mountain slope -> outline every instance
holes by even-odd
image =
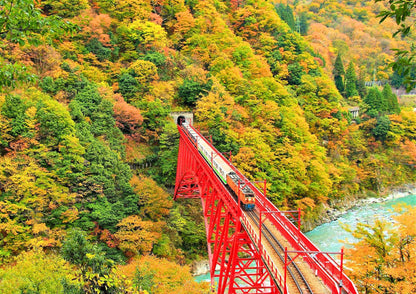
[[[0,100],[0,157],[1,256],[6,263],[13,256],[34,246],[56,251],[73,238],[83,242],[82,233],[66,233],[72,229],[84,230],[96,245],[88,254],[101,250],[107,258],[116,262],[151,253],[181,263],[202,253],[205,247],[204,230],[198,208],[189,203],[174,204],[169,194],[159,187],[172,188],[175,178],[178,135],[169,116],[170,111],[193,111],[198,125],[206,135],[210,135],[221,152],[232,152],[233,163],[253,180],[267,179],[269,198],[282,209],[299,207],[304,211],[307,226],[316,221],[327,206],[368,191],[381,192],[387,187],[415,180],[415,113],[404,108],[400,113],[379,112],[372,116],[370,101],[358,96],[364,114],[354,122],[348,110],[352,100],[344,98],[336,88],[329,69],[322,66],[331,55],[292,30],[270,1],[164,0],[97,1],[73,0],[36,2],[35,8],[26,0],[18,6],[8,6],[14,19],[19,19],[18,11],[31,11],[33,26],[21,33],[10,17],[0,25],[4,28],[0,56],[3,66],[0,71],[2,78]],[[320,25],[310,24],[311,32]],[[311,1],[308,10],[315,9]]]

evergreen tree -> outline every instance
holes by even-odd
[[[359,74],[358,78],[356,82],[356,88],[361,98],[364,98],[367,94],[367,89],[365,85],[365,79],[364,81],[363,71],[361,70]]]
[[[280,3],[276,4],[275,5],[275,9],[279,16],[282,20],[285,20],[285,14],[286,14],[285,12],[284,5]]]
[[[367,95],[364,100],[364,101],[368,106],[368,111],[367,111],[370,116],[376,116],[383,108],[383,97],[380,91],[376,87],[372,87],[369,91]]]
[[[357,79],[353,62],[351,61],[348,67],[345,78],[345,94],[346,98],[359,95],[358,94],[358,90],[357,92],[356,85]]]
[[[377,123],[372,132],[375,138],[380,140],[383,141],[385,140],[389,130],[390,130],[391,121],[390,120],[387,116],[381,116],[377,118]]]
[[[397,96],[393,93],[390,85],[388,84],[386,84],[383,89],[382,94],[385,102],[384,104],[386,109],[383,109],[389,113],[398,113],[400,112],[400,108],[398,102]]]
[[[294,17],[293,12],[290,6],[287,3],[286,8],[286,17],[285,21],[294,32],[296,25]]]
[[[296,25],[292,9],[290,7],[288,4],[285,6],[282,4],[280,3],[275,6],[276,13],[277,12],[282,20],[286,22],[293,31],[295,31]]]
[[[289,74],[288,79],[289,84],[294,85],[300,85],[301,83],[301,78],[303,74],[303,67],[297,62],[294,63],[289,65],[288,66],[288,70]]]
[[[344,93],[344,84],[343,77],[341,76],[334,76],[335,84],[340,94],[343,95]]]
[[[343,76],[345,75],[345,71],[343,65],[342,59],[340,54],[338,54],[334,64],[333,72],[336,88],[337,86],[338,91],[342,94],[344,93],[344,87]]]
[[[381,97],[380,100],[380,104],[379,111],[385,114],[388,113],[390,113],[389,107],[389,103],[388,100],[390,95],[387,89],[387,92],[382,92],[379,91]],[[390,91],[392,95],[391,89],[390,87]],[[384,89],[382,90],[384,91]]]
[[[302,13],[300,16],[300,21],[299,19],[300,25],[299,23],[300,29],[300,34],[302,35],[306,35],[309,27],[309,24],[307,18],[306,13]]]

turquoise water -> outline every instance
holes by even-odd
[[[305,234],[321,251],[339,252],[342,246],[347,246],[343,241],[347,241],[352,242],[356,241],[353,236],[342,228],[342,224],[347,225],[354,229],[358,223],[364,223],[373,224],[376,219],[387,220],[387,221],[392,220],[391,215],[396,214],[393,210],[395,205],[405,204],[413,206],[416,206],[416,194],[407,196],[387,201],[388,202],[380,203],[366,204],[360,207],[355,208],[342,215],[338,220],[324,224]]]
[[[416,206],[416,194],[393,199],[383,203],[376,203],[368,204],[352,209],[335,221],[324,224],[305,234],[321,251],[334,252],[339,252],[342,246],[346,246],[343,241],[347,240],[350,242],[354,242],[355,240],[352,235],[342,228],[342,224],[349,225],[353,230],[358,223],[367,223],[372,224],[377,219],[392,220],[391,216],[394,214],[394,206],[404,204]],[[210,274],[197,276],[194,279],[199,282],[204,281],[210,282]]]
[[[210,282],[210,274],[204,274],[206,275],[202,275],[196,276],[194,277],[195,281],[200,282]]]

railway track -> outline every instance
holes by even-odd
[[[291,262],[289,266],[287,266],[287,278],[286,285],[289,293],[301,293],[305,294],[310,293],[314,293],[312,289],[307,280],[295,262]],[[267,240],[270,245],[274,250],[280,261],[281,267],[284,268],[285,258],[284,248],[283,246],[272,233],[266,224],[262,223],[262,236]],[[259,224],[259,218],[258,214],[254,211],[247,211],[246,214],[255,224],[258,228]],[[288,255],[286,260],[291,261],[291,257]]]
[[[269,199],[219,152],[191,124],[181,121],[178,128],[182,140],[179,146],[178,165],[174,198],[191,198],[200,197],[204,200],[205,190],[210,202],[204,206],[204,216],[207,227],[207,241],[209,245],[214,238],[216,242],[209,249],[210,260],[213,266],[218,267],[221,273],[220,287],[224,290],[228,282],[235,284],[236,288],[246,293],[247,287],[239,285],[240,279],[244,284],[244,278],[253,282],[254,288],[249,290],[265,288],[288,293],[310,293],[319,294],[342,293],[358,294],[357,290],[351,280],[343,273],[341,260],[341,268],[328,254],[339,254],[329,252],[323,253],[282,215],[266,217],[261,229],[259,225],[260,208],[263,213],[279,213],[279,211]],[[258,271],[254,276],[245,269],[250,269],[250,263],[239,270],[229,267],[230,262],[241,261],[242,257],[237,254],[230,254],[230,250],[240,250],[239,246],[243,241],[247,243],[244,248],[253,261],[261,263],[261,258],[264,264],[255,264]],[[239,178],[237,182],[237,192],[230,188],[228,181],[231,173],[235,173]],[[246,185],[251,191],[243,197],[236,197]],[[255,198],[255,210],[251,212],[246,210],[252,208],[251,198],[253,193]],[[233,247],[225,246],[223,240],[234,240]],[[199,184],[203,185],[203,191],[197,191]],[[241,205],[241,209],[236,205],[231,204],[232,200]],[[286,257],[284,248],[288,248],[290,253]],[[285,257],[288,258],[288,267],[285,266]],[[229,225],[239,224],[232,229]],[[262,270],[266,266],[268,273]],[[244,233],[236,228],[246,230]],[[257,250],[258,254],[251,250]],[[228,262],[225,256],[229,256]]]

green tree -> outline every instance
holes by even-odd
[[[62,245],[61,254],[64,259],[78,266],[81,270],[81,274],[77,279],[84,282],[84,291],[87,293],[115,293],[111,291],[114,286],[110,279],[108,277],[113,266],[114,262],[106,257],[105,253],[96,245],[92,244],[88,239],[87,241],[86,233],[78,229],[74,229],[68,233],[68,234]]]
[[[22,44],[29,38],[30,41],[36,41],[36,39],[32,38],[34,33],[41,33],[47,31],[48,22],[46,18],[41,15],[41,10],[37,8],[32,0],[22,0],[18,1],[0,0],[0,7],[3,7],[0,11],[0,39],[6,39],[12,42]]]
[[[119,91],[127,101],[132,101],[136,94],[140,89],[138,81],[131,74],[127,72],[125,72],[119,76]]]
[[[107,260],[104,253],[95,245],[92,244],[87,238],[86,233],[78,229],[75,229],[71,231],[70,230],[67,236],[62,245],[61,253],[64,259],[72,263],[73,264],[78,265],[83,272],[84,273],[90,270],[99,273],[104,274],[109,273],[110,269],[112,265],[111,261]]]
[[[300,16],[299,22],[299,26],[300,34],[304,36],[307,35],[307,34],[309,27],[308,19],[306,13],[302,13]]]
[[[388,84],[386,84],[383,89],[382,94],[386,103],[386,108],[385,110],[389,113],[400,113],[400,108],[397,97],[392,91],[391,86]]]
[[[333,70],[333,74],[335,82],[335,84],[338,90],[341,94],[344,94],[344,78],[345,72],[341,56],[342,55],[338,54],[335,61]]]
[[[380,112],[384,109],[383,105],[383,101],[384,99],[382,93],[375,87],[374,87],[370,89],[367,95],[364,99],[364,101],[368,106],[368,111],[370,111],[371,110],[376,112],[376,113]]]
[[[94,85],[89,83],[82,89],[80,89],[78,93],[76,95],[74,101],[76,101],[79,103],[80,109],[85,117],[90,117],[95,113],[97,112],[102,99],[100,95],[97,90],[97,87]]]
[[[1,108],[1,115],[11,120],[10,121],[10,126],[9,135],[16,137],[19,135],[24,135],[28,131],[27,118],[26,111],[28,107],[27,103],[22,100],[20,96],[14,95],[9,95],[5,97],[5,101]]]
[[[176,124],[172,123],[168,123],[163,127],[163,132],[160,137],[160,149],[158,155],[158,163],[160,167],[160,172],[158,172],[158,181],[168,186],[173,186],[175,183],[176,169],[178,152],[179,144],[179,135]]]
[[[397,70],[396,72],[395,70],[390,78],[391,84],[391,85],[396,88],[400,88],[404,83],[404,76],[402,74],[398,74]]]
[[[178,235],[176,242],[177,246],[178,246],[186,252],[188,256],[195,254],[199,255],[205,250],[206,246],[206,235],[203,223],[203,219],[199,213],[197,206],[193,205],[190,203],[185,203],[182,205],[175,205],[170,211],[170,215],[168,221],[168,225],[173,233]]]
[[[129,166],[121,161],[118,154],[113,151],[107,146],[99,140],[95,140],[86,147],[85,159],[89,161],[89,167],[87,171],[89,176],[88,183],[93,186],[89,188],[93,195],[101,195],[96,201],[86,205],[93,211],[87,215],[93,220],[97,221],[99,225],[110,230],[115,228],[116,223],[127,215],[138,211],[138,196],[133,193],[132,188],[129,182],[132,176]]]
[[[42,293],[73,294],[82,294],[82,284],[76,280],[77,271],[61,257],[51,254],[47,255],[40,250],[32,250],[34,251],[25,252],[18,256],[15,262],[11,265],[3,266],[0,270],[0,292],[5,294],[26,293]]]
[[[157,142],[164,126],[165,125],[165,121],[168,116],[170,112],[170,106],[164,103],[159,99],[157,98],[153,101],[149,101],[143,100],[139,102],[134,105],[140,109],[144,119],[143,122],[143,134],[149,142]]]
[[[393,36],[400,34],[404,37],[408,36],[410,34],[412,27],[415,23],[414,16],[416,5],[416,1],[402,0],[389,0],[388,9],[381,11],[377,16],[381,18],[380,22],[382,22],[389,17],[393,17],[399,27]],[[416,54],[416,46],[412,43],[410,50],[396,49],[396,60],[392,64],[393,68],[398,74],[403,75],[404,79],[403,83],[406,85],[407,92],[416,87],[416,80],[412,77],[415,73],[415,69],[416,65],[414,61]],[[375,0],[375,2],[379,2],[383,0]]]
[[[38,102],[36,116],[36,118],[39,124],[39,133],[40,137],[45,144],[50,146],[59,144],[66,137],[71,134],[75,132],[75,125],[68,111],[59,103],[46,96],[42,100]]]
[[[21,83],[30,82],[35,80],[35,75],[31,73],[27,67],[19,63],[20,62],[11,63],[0,56],[0,92],[2,92],[4,88],[14,88]]]
[[[149,51],[151,52],[147,52],[146,55],[144,55],[142,59],[148,61],[149,61],[156,65],[158,68],[164,65],[167,59],[162,53],[155,51]]]
[[[202,82],[191,79],[185,79],[183,83],[179,86],[178,91],[179,100],[185,105],[191,106],[195,106],[196,101],[203,95],[209,91],[211,87],[212,83],[212,82],[208,81],[206,84],[202,83]]]
[[[288,80],[289,84],[296,85],[300,85],[301,83],[301,79],[304,72],[304,70],[302,66],[297,62],[288,65],[288,69],[289,75]]]
[[[391,123],[389,118],[386,116],[381,116],[379,117],[378,117],[376,125],[372,131],[373,134],[375,138],[380,140],[383,141],[384,141],[390,128]]]
[[[345,97],[347,98],[358,95],[358,90],[357,92],[356,85],[357,79],[355,70],[354,63],[351,61],[347,69],[347,71],[345,77]]]
[[[110,48],[108,48],[104,47],[102,43],[96,38],[92,38],[86,45],[85,48],[90,52],[94,53],[97,57],[99,61],[101,61],[110,60],[111,58],[112,52]]]
[[[63,0],[59,1],[49,0],[45,0],[47,1],[42,1],[44,5],[44,10],[47,10],[48,13],[51,13],[59,15],[61,17],[73,17],[77,15],[79,15],[80,11],[87,8],[88,6],[88,1],[86,0]]]
[[[275,8],[281,19],[285,21],[294,32],[296,28],[295,21],[293,13],[293,11],[289,5],[288,3],[286,6],[281,3],[280,3],[276,5]]]
[[[363,76],[363,71],[361,70],[357,79],[356,84],[356,88],[361,98],[364,98],[367,94],[367,87],[365,85],[365,80]]]

